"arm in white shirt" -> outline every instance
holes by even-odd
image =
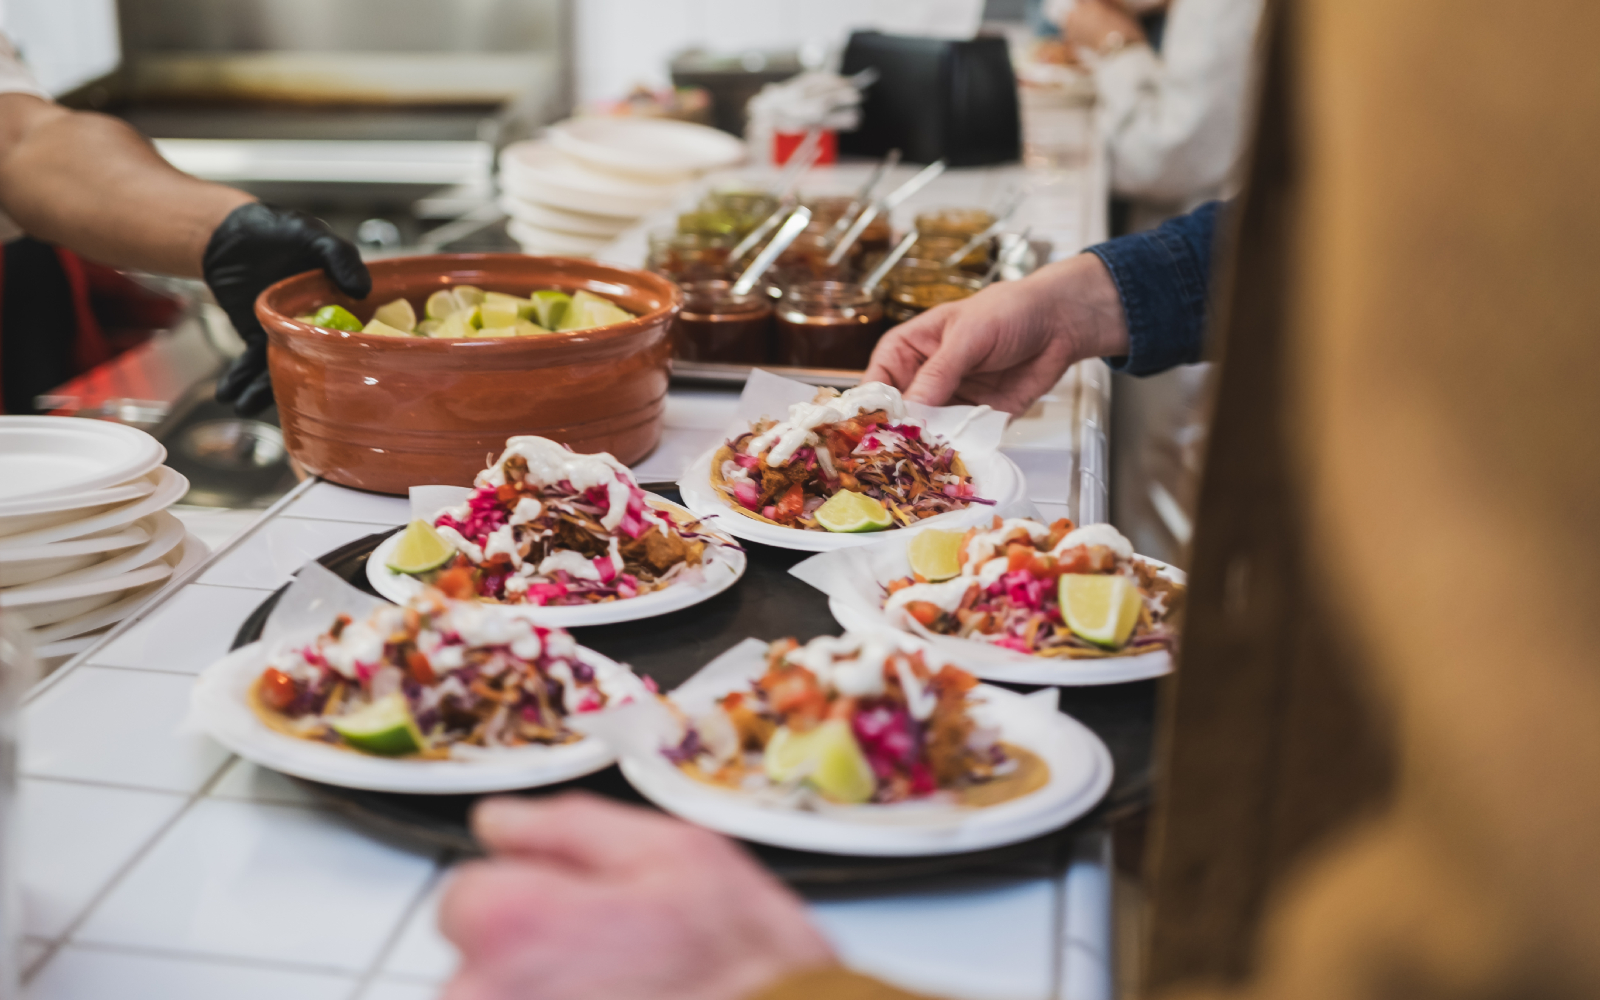
[[[1219,195],[1230,178],[1244,141],[1249,82],[1254,65],[1254,39],[1263,8],[1262,0],[1173,0],[1168,12],[1161,55],[1141,43],[1095,61],[1093,68],[1100,100],[1100,124],[1110,163],[1112,188],[1118,195],[1184,203]]]

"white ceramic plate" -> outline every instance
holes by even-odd
[[[1054,690],[1025,696],[984,684],[974,689],[973,716],[983,725],[999,725],[1004,740],[1037,753],[1051,769],[1047,786],[1018,799],[983,808],[933,807],[921,803],[832,807],[814,812],[758,801],[751,796],[710,786],[687,776],[658,753],[624,756],[620,763],[623,774],[640,793],[668,812],[733,837],[788,848],[845,855],[882,856],[928,856],[980,850],[1019,842],[1059,828],[1091,809],[1109,789],[1113,771],[1110,753],[1091,731],[1054,708]]]
[[[283,734],[266,726],[248,705],[248,690],[267,664],[267,650],[260,641],[235,650],[201,673],[191,694],[191,718],[231,751],[261,766],[314,781],[346,787],[417,794],[461,794],[503,791],[541,786],[572,779],[607,767],[615,757],[605,743],[594,737],[555,747],[537,746],[478,752],[473,759],[401,760],[381,758]],[[613,664],[609,659],[580,646],[580,655],[591,664]],[[647,697],[642,682],[635,696]]]
[[[609,241],[632,225],[632,219],[596,215],[559,209],[503,194],[498,201],[501,208],[514,220],[533,227],[581,236],[592,237]]]
[[[182,545],[163,558],[173,564],[172,574],[167,579],[148,584],[124,595],[113,602],[78,615],[31,631],[30,636],[36,644],[52,643],[112,625],[137,612],[144,604],[205,559],[210,552],[205,543],[192,534],[186,534]]]
[[[927,527],[957,529],[989,521],[995,512],[1025,499],[1025,477],[1015,463],[1000,451],[961,454],[979,496],[996,501],[995,506],[978,504],[920,521],[914,528],[888,529],[882,532],[838,533],[787,528],[758,521],[741,514],[719,494],[710,481],[710,467],[716,453],[722,447],[721,443],[695,459],[678,483],[686,507],[698,517],[710,519],[707,523],[738,538],[793,550],[819,552],[870,545],[890,535],[904,536]]]
[[[156,489],[155,473],[148,473],[121,485],[66,496],[0,503],[0,536],[7,536],[93,516],[123,503],[149,495]]]
[[[731,587],[745,572],[747,561],[744,551],[732,548],[707,546],[703,581],[697,584],[675,584],[662,590],[625,600],[578,606],[544,607],[533,605],[513,605],[528,618],[544,626],[568,628],[636,620],[665,614],[703,602]],[[369,556],[366,566],[367,580],[380,595],[401,605],[424,589],[416,578],[393,572],[386,565],[402,534],[397,530]],[[684,509],[654,494],[645,494],[651,504],[661,509],[674,508],[689,516]]]
[[[7,473],[0,481],[0,501],[14,501],[70,495],[114,486],[145,474],[165,460],[165,449],[149,434],[127,426],[106,421],[69,417],[26,416],[0,416],[0,461]]]
[[[913,621],[908,626],[882,612],[883,588],[886,583],[912,574],[904,542],[887,540],[881,545],[814,557],[792,567],[789,572],[827,594],[831,613],[844,629],[863,631],[895,631],[913,635],[927,642],[937,658],[955,664],[986,680],[1011,683],[1080,686],[1114,684],[1163,676],[1172,670],[1172,657],[1166,650],[1133,655],[1083,659],[1067,659],[1033,656],[977,640],[935,634]],[[1177,583],[1187,582],[1183,571],[1157,560],[1136,556],[1157,568],[1162,575]]]
[[[154,491],[140,499],[79,519],[0,538],[0,550],[9,551],[103,532],[129,524],[158,511],[163,510],[180,500],[188,492],[189,484],[186,478],[168,467],[162,466],[151,473],[156,483]]]
[[[525,253],[540,255],[569,256],[591,256],[612,242],[610,237],[596,237],[568,234],[530,225],[515,219],[506,222],[506,233],[517,242]]]
[[[632,219],[672,205],[681,191],[681,185],[651,183],[612,174],[571,158],[547,142],[525,141],[508,145],[500,155],[500,181],[505,191],[524,200],[568,211]]]
[[[660,119],[604,117],[570,119],[548,128],[547,135],[555,147],[586,162],[631,174],[676,179],[682,176],[732,166],[745,160],[746,148],[742,141],[715,128],[691,123]]]

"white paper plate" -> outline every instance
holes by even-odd
[[[0,538],[0,550],[12,550],[99,533],[129,524],[175,503],[187,493],[189,486],[187,478],[167,467],[161,466],[150,474],[155,478],[156,488],[149,495],[87,517],[11,535]]]
[[[149,531],[135,523],[106,533],[55,543],[49,543],[10,550],[0,549],[0,587],[22,585],[54,577],[86,567],[108,558],[110,553],[143,544],[151,538]]]
[[[1166,650],[1135,655],[1073,660],[1033,656],[977,640],[935,634],[911,620],[907,626],[882,611],[883,587],[887,582],[912,575],[904,541],[886,539],[879,545],[815,556],[791,567],[790,573],[828,595],[832,616],[847,630],[899,632],[914,635],[926,641],[938,659],[955,664],[986,680],[1014,683],[1078,686],[1113,684],[1164,676],[1172,670],[1172,658]],[[1139,556],[1174,582],[1185,583],[1185,573],[1163,562]]]
[[[314,781],[351,788],[419,794],[461,794],[503,791],[541,786],[572,779],[607,767],[615,757],[605,743],[592,737],[557,747],[539,746],[483,751],[470,761],[453,759],[434,761],[385,759],[289,736],[269,728],[252,712],[247,699],[249,688],[267,664],[267,650],[260,641],[235,650],[200,674],[191,695],[191,720],[232,751],[261,766]],[[610,660],[581,646],[579,655],[589,664],[612,664]],[[641,682],[637,697],[647,697]]]
[[[837,533],[787,528],[758,521],[740,514],[710,483],[710,470],[715,454],[723,446],[719,444],[693,461],[678,485],[686,507],[709,524],[738,538],[793,550],[821,552],[872,545],[889,535],[905,537],[925,528],[959,529],[990,521],[996,511],[1024,500],[1026,478],[1014,462],[1000,451],[961,454],[979,496],[997,501],[996,505],[972,504],[968,508],[925,519],[912,528],[889,529],[883,532]]]
[[[619,762],[623,774],[640,793],[668,812],[731,836],[777,846],[842,855],[919,856],[968,852],[1019,842],[1059,828],[1091,809],[1109,789],[1114,767],[1108,750],[1095,734],[1055,708],[1059,693],[1052,689],[1026,696],[981,684],[974,691],[973,716],[983,725],[999,725],[1004,740],[1037,753],[1051,769],[1048,784],[1035,792],[995,806],[969,809],[915,802],[892,805],[836,806],[814,812],[758,801],[755,797],[711,786],[688,777],[657,752],[625,752]],[[731,683],[684,686],[671,697],[692,714],[704,711],[721,694],[744,687],[749,678],[729,676]],[[749,655],[757,672],[763,667],[765,644],[745,642],[718,659]]]
[[[0,464],[7,472],[0,480],[0,501],[14,501],[70,495],[113,486],[141,476],[165,460],[165,448],[147,433],[121,424],[83,418],[36,416],[0,416]]]
[[[573,159],[545,141],[522,141],[507,146],[500,155],[500,181],[505,191],[524,200],[568,211],[632,219],[673,205],[682,189],[682,185],[654,183],[618,176]]]
[[[506,223],[507,235],[517,242],[525,253],[540,255],[571,256],[591,256],[611,243],[611,237],[596,237],[564,233],[529,225],[519,220],[513,219]]]
[[[545,607],[533,605],[511,605],[530,620],[547,627],[578,627],[636,620],[658,616],[703,602],[731,587],[745,572],[747,561],[745,553],[739,549],[708,546],[706,550],[703,581],[697,584],[675,584],[659,591],[625,600],[579,606]],[[403,532],[396,531],[369,556],[366,566],[367,580],[380,595],[401,605],[423,590],[423,584],[414,578],[388,570],[386,565]],[[652,506],[684,509],[654,494],[646,493]]]
[[[34,629],[28,634],[36,644],[51,643],[81,635],[114,624],[135,613],[164,589],[170,586],[209,555],[209,547],[193,533],[186,534],[182,545],[163,558],[173,564],[173,572],[167,579],[154,582],[123,595],[114,602],[44,627]]]
[[[40,589],[66,587],[127,573],[152,562],[178,546],[186,536],[183,523],[167,511],[159,511],[137,521],[133,526],[149,534],[145,543],[110,556],[90,557],[91,564],[23,585],[7,586],[0,590],[0,601],[7,601]],[[0,583],[9,583],[9,573],[0,569]]]
[[[735,165],[743,161],[746,155],[745,143],[727,133],[704,125],[661,119],[604,117],[568,119],[550,127],[547,132],[550,142],[564,152],[594,165],[632,174],[659,177],[675,180],[683,176]]]
[[[515,221],[531,226],[574,235],[598,238],[609,241],[634,224],[631,219],[568,211],[529,201],[503,193],[497,203]]]

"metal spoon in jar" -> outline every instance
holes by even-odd
[[[748,295],[756,283],[790,244],[804,231],[811,219],[811,211],[802,205],[794,211],[766,246],[737,280],[729,292],[734,296]]]
[[[836,266],[865,230],[878,215],[892,210],[942,173],[948,164],[941,159],[931,164],[886,196],[876,201],[863,210],[829,256],[827,263],[831,266]]]
[[[1019,191],[1004,210],[990,226],[970,239],[961,248],[950,255],[942,262],[948,267],[955,267],[971,252],[1003,231],[1007,224],[1026,198],[1026,193]]]
[[[794,202],[793,197],[787,197],[780,200],[777,208],[755,228],[750,231],[730,252],[729,263],[734,265],[753,249],[774,230],[791,210]]]
[[[1019,249],[1024,254],[1030,247],[1031,226],[1025,228],[1014,245],[1001,253],[982,280],[982,285],[986,287],[995,281],[1006,264],[1011,262],[1012,255],[1017,255]]]
[[[918,230],[912,229],[902,239],[862,282],[861,287],[864,292],[871,293],[909,251],[919,238]]]
[[[879,164],[875,167],[862,187],[832,227],[824,237],[824,242],[830,244],[839,238],[849,227],[859,212],[869,204],[872,193],[887,172],[897,166],[902,154],[899,148],[890,150]]]

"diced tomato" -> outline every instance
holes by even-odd
[[[993,515],[991,530],[999,530],[1003,525],[1003,519],[998,515]]]
[[[427,685],[435,682],[436,676],[426,656],[419,650],[412,648],[406,652],[405,660],[408,670],[414,680],[420,684]]]
[[[913,576],[915,582],[921,584],[929,582],[926,577],[919,573],[914,573]]]
[[[804,491],[801,484],[793,484],[776,506],[776,517],[771,519],[784,522],[795,519],[803,512],[804,502]]]
[[[1007,572],[1013,572],[1028,568],[1034,560],[1036,552],[1031,544],[1021,543],[1014,543],[1007,546]]]
[[[959,609],[970,609],[976,604],[981,594],[982,589],[978,583],[972,583],[968,588],[959,604]]]
[[[471,570],[463,567],[455,567],[442,572],[433,585],[448,597],[457,600],[467,600],[475,597],[475,586]]]
[[[1041,554],[1032,559],[1028,567],[1029,573],[1040,580],[1055,580],[1065,573],[1059,562],[1049,554]]]
[[[904,588],[912,585],[913,581],[911,577],[905,577],[889,582],[886,586],[886,590],[888,594],[892,594]]]
[[[906,611],[918,622],[926,627],[931,627],[943,611],[937,605],[929,602],[919,601],[913,601],[906,604]]]
[[[508,484],[499,486],[496,490],[496,499],[501,503],[509,506],[514,504],[519,498],[520,492],[515,486]]]
[[[866,426],[857,418],[852,418],[834,425],[834,430],[849,441],[852,449],[858,445],[867,432]]]
[[[1058,543],[1069,533],[1074,529],[1074,522],[1067,518],[1061,518],[1051,524],[1046,548],[1053,550]]]
[[[784,717],[786,721],[814,722],[822,718],[827,708],[826,696],[809,670],[801,669],[792,669],[784,672],[778,680],[767,688],[768,698],[775,712]]]
[[[293,680],[285,673],[275,668],[268,668],[261,676],[258,690],[262,701],[274,710],[285,711],[295,700],[295,688]]]

